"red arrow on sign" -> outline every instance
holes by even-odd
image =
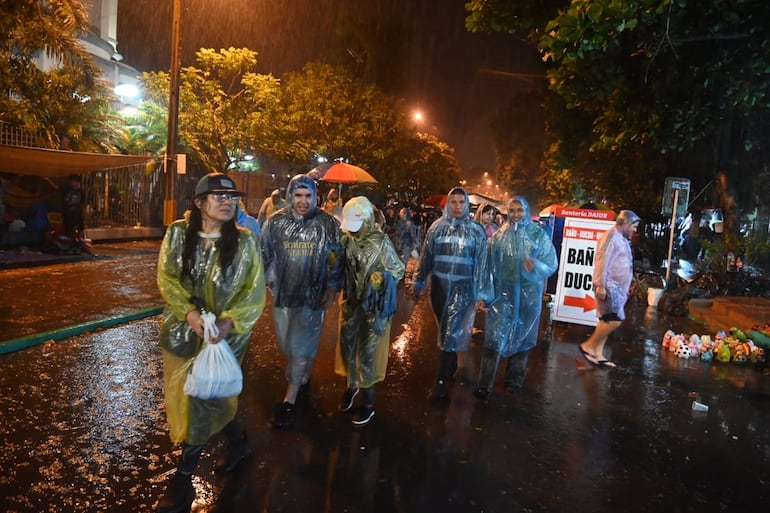
[[[583,308],[583,312],[587,312],[595,309],[595,301],[593,296],[589,295],[585,295],[584,297],[564,296],[564,305],[567,306],[578,307]]]

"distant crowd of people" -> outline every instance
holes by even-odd
[[[483,204],[472,217],[468,192],[460,186],[450,190],[442,214],[433,220],[407,206],[378,208],[362,195],[344,200],[335,188],[321,202],[317,182],[306,175],[296,175],[288,184],[284,198],[277,189],[265,201],[256,219],[244,211],[241,192],[227,175],[213,172],[198,181],[191,211],[168,227],[160,252],[157,283],[166,304],[160,336],[163,356],[166,407],[171,440],[182,445],[181,458],[155,511],[165,513],[186,511],[196,497],[192,477],[204,447],[215,434],[223,430],[229,442],[227,452],[214,469],[220,473],[231,473],[253,452],[237,419],[238,395],[202,397],[185,394],[185,381],[198,355],[207,347],[225,342],[240,365],[246,353],[251,331],[265,307],[267,290],[271,291],[277,344],[286,361],[284,394],[276,407],[272,425],[285,429],[295,422],[298,398],[308,393],[327,309],[339,300],[340,318],[334,369],[346,381],[338,409],[351,413],[352,424],[364,427],[375,418],[375,386],[386,378],[392,318],[396,310],[397,289],[413,260],[412,293],[417,301],[427,292],[438,329],[438,370],[431,393],[435,401],[447,400],[453,380],[475,381],[474,395],[484,401],[490,396],[500,364],[505,363],[505,387],[520,390],[526,378],[528,353],[537,343],[545,280],[557,270],[556,251],[548,234],[531,219],[528,201],[516,195],[506,204],[505,223],[496,223],[497,208]],[[613,274],[603,283],[606,293],[602,320],[614,329],[622,318],[621,299],[611,284],[626,282]],[[477,312],[485,312],[484,347],[479,369],[473,369],[467,356]],[[622,254],[638,217],[624,213],[624,227],[612,241],[612,255]],[[596,336],[597,344],[580,348],[594,365],[609,366],[602,353],[606,329]],[[628,263],[609,264],[616,271]]]

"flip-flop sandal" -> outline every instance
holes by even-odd
[[[597,364],[600,368],[605,369],[612,369],[617,368],[617,366],[613,361],[609,360],[597,360]]]
[[[583,346],[578,345],[578,348],[581,354],[585,360],[586,362],[595,367],[601,367],[600,363],[595,359],[594,355],[586,351],[581,347]]]

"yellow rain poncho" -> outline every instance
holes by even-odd
[[[339,340],[337,345],[335,371],[339,375],[346,377],[350,388],[367,388],[384,379],[387,365],[390,336],[391,317],[378,319],[379,311],[370,299],[372,294],[385,296],[394,292],[398,282],[403,276],[405,268],[390,239],[375,225],[373,207],[365,197],[356,197],[347,202],[343,214],[350,208],[357,208],[362,214],[363,224],[357,236],[345,233],[341,240],[345,253],[345,267]],[[383,287],[393,287],[389,291]],[[394,295],[389,296],[394,300]]]
[[[160,251],[157,276],[159,289],[166,303],[160,337],[163,341],[172,325],[185,320],[187,312],[196,308],[195,297],[199,300],[203,308],[221,318],[232,319],[233,329],[227,341],[239,362],[243,360],[253,326],[261,314],[266,300],[265,279],[261,256],[255,239],[246,229],[239,229],[238,249],[231,265],[225,273],[220,267],[218,242],[207,246],[198,242],[192,279],[182,276],[182,253],[188,224],[187,220],[179,220],[168,227]],[[237,397],[207,400],[186,396],[183,391],[184,383],[194,356],[179,357],[163,348],[165,399],[171,439],[176,443],[185,442],[191,445],[201,445],[233,419],[237,411]]]

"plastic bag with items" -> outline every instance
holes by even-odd
[[[203,348],[195,358],[192,364],[184,386],[184,394],[202,399],[213,399],[231,397],[239,395],[242,390],[243,382],[242,370],[232,350],[225,339],[215,344],[206,342]],[[204,340],[208,341],[219,333],[215,323],[215,316],[206,311],[202,316],[204,323]]]

